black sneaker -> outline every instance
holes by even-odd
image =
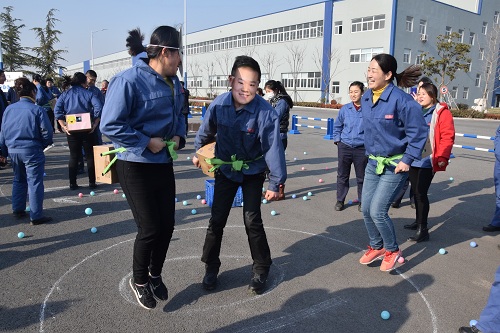
[[[33,225],[38,225],[43,224],[49,222],[53,220],[51,217],[45,216],[39,219],[31,220],[30,224]]]
[[[153,309],[155,308],[157,303],[150,288],[149,283],[143,286],[139,286],[134,283],[133,278],[130,278],[129,283],[133,291],[140,306],[141,306],[146,309]]]
[[[149,278],[149,284],[151,287],[151,291],[152,291],[155,298],[160,301],[164,301],[168,300],[168,290],[164,283],[163,282],[161,276],[154,278],[150,275]]]
[[[338,211],[342,211],[344,208],[344,202],[341,201],[337,201],[335,205],[335,210]]]
[[[71,189],[69,190],[75,190],[79,188],[80,186],[76,184],[70,184],[69,188]]]
[[[13,212],[13,216],[19,219],[22,218],[26,217],[27,215],[26,211],[22,210],[24,211],[15,211]]]
[[[218,272],[210,271],[206,271],[205,275],[202,282],[203,288],[206,290],[213,290],[216,288],[217,284],[217,276]]]
[[[260,274],[254,273],[253,279],[252,277],[249,287],[249,290],[257,295],[262,294],[266,286],[267,274]]]

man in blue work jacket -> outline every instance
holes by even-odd
[[[279,116],[268,102],[256,95],[261,76],[260,66],[253,58],[246,56],[237,56],[230,77],[231,91],[220,95],[210,104],[195,140],[195,149],[216,140],[215,158],[211,161],[215,168],[215,183],[212,209],[201,259],[205,264],[206,273],[203,279],[203,287],[207,290],[214,290],[217,285],[217,276],[221,263],[219,258],[223,233],[234,197],[240,185],[242,189],[244,205],[244,221],[253,262],[253,275],[249,287],[251,292],[261,294],[264,290],[272,260],[266,235],[262,221],[260,208],[263,184],[266,170],[269,169],[269,186],[264,198],[268,200],[277,200],[279,192],[279,185],[286,181],[286,168],[284,151],[279,132]],[[193,165],[200,167],[199,158],[193,157]]]

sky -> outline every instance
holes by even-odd
[[[50,9],[57,9],[54,16],[60,21],[56,23],[55,29],[61,30],[60,41],[55,47],[67,51],[63,56],[66,61],[61,61],[59,65],[66,66],[91,59],[91,35],[93,40],[93,48],[94,58],[126,50],[125,41],[128,31],[138,26],[145,35],[145,44],[149,41],[150,35],[155,28],[161,25],[177,26],[184,23],[184,0],[146,0],[142,1],[120,0],[88,0],[84,1],[62,0],[1,0],[0,5],[0,11],[5,12],[4,7],[13,6],[12,17],[22,21],[16,21],[16,25],[25,24],[21,37],[21,44],[25,47],[33,47],[39,42],[31,28],[38,27],[45,27],[46,16]],[[227,0],[187,0],[187,29],[189,33],[233,22],[316,3],[323,2],[322,0],[277,0],[271,1],[257,0],[249,1]]]

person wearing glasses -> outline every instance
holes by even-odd
[[[168,291],[161,276],[167,252],[174,229],[175,219],[175,183],[173,167],[174,150],[183,148],[185,144],[185,123],[182,109],[184,101],[180,82],[176,75],[177,70],[181,65],[181,36],[175,28],[168,26],[160,26],[154,30],[146,47],[142,43],[144,38],[139,29],[130,30],[126,41],[130,56],[134,56],[145,51],[147,57],[138,59],[134,66],[114,76],[110,81],[101,120],[101,132],[109,138],[117,149],[121,148],[123,152],[117,153],[116,169],[119,181],[132,211],[138,231],[133,248],[133,275],[129,282],[140,306],[149,309],[155,308],[158,300],[168,300]]]

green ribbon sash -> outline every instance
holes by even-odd
[[[390,157],[376,156],[375,156],[371,154],[370,153],[369,158],[377,161],[376,172],[377,176],[378,175],[382,174],[386,166],[390,165],[397,166],[397,163],[393,161],[395,160],[403,158],[403,154],[395,155]]]
[[[219,168],[222,165],[231,165],[233,171],[240,171],[243,169],[247,169],[249,168],[248,163],[259,159],[263,157],[261,156],[253,160],[243,161],[245,160],[240,160],[236,159],[236,155],[232,155],[231,157],[231,161],[224,161],[220,159],[216,158],[208,158],[204,160],[209,164],[213,166],[212,167],[208,172],[212,172]]]
[[[175,145],[175,141],[171,140],[167,141],[166,139],[164,142],[166,145],[167,150],[168,149],[169,153],[173,160],[175,160],[179,157],[174,149]],[[106,152],[99,154],[102,156],[110,155],[111,154],[122,153],[126,151],[127,151],[127,149],[123,147],[121,147],[116,149]],[[110,169],[116,161],[117,160],[117,156],[115,155],[113,159],[111,161],[102,172],[102,176],[104,176]]]

